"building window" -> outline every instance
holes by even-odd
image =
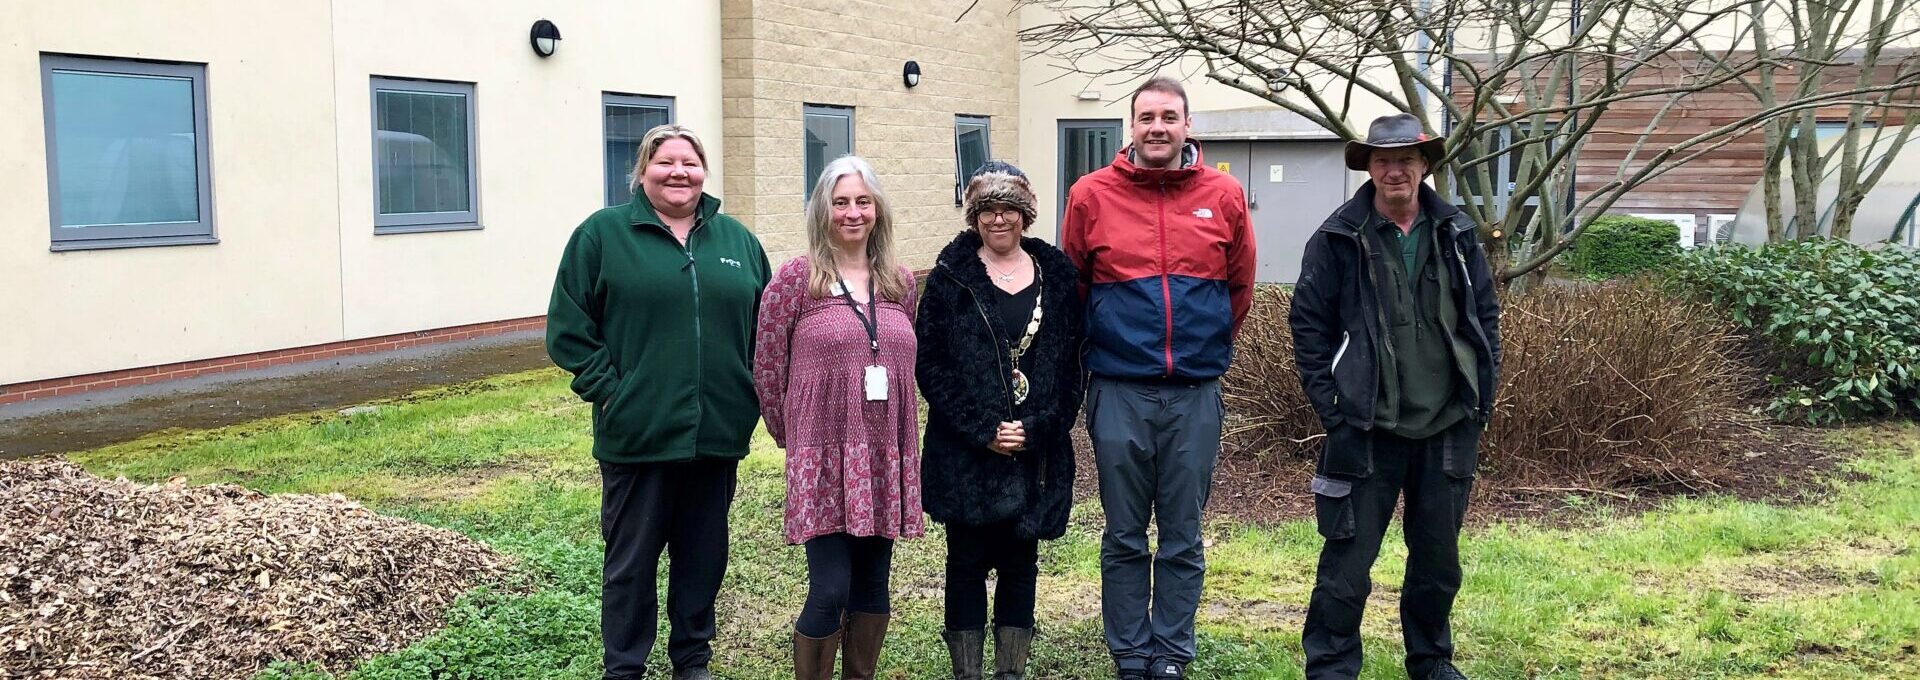
[[[1847,120],[1823,120],[1815,122],[1815,136],[1816,142],[1821,142],[1842,137],[1847,129]],[[1859,137],[1863,142],[1870,143],[1879,122],[1872,120],[1863,120],[1859,126]],[[1796,137],[1800,126],[1794,125],[1788,128],[1788,133],[1789,138]]]
[[[1073,184],[1082,176],[1110,165],[1121,145],[1121,122],[1117,120],[1060,120],[1059,125],[1059,215],[1062,221],[1068,194]]]
[[[372,80],[374,173],[376,201],[375,233],[401,233],[479,228],[474,143],[474,84],[376,78]]]
[[[990,138],[990,121],[989,117],[960,115],[955,118],[956,186],[955,193],[955,205],[959,206],[968,176],[986,162],[991,155]]]
[[[603,98],[603,134],[605,149],[605,197],[607,206],[624,205],[631,201],[632,172],[638,156],[640,142],[646,133],[657,126],[673,122],[673,100],[669,98],[604,93]]]
[[[1454,190],[1461,204],[1493,205],[1496,213],[1502,215],[1507,208],[1517,208],[1530,213],[1539,206],[1540,192],[1536,191],[1518,206],[1509,206],[1512,195],[1518,188],[1527,151],[1524,147],[1505,151],[1502,157],[1459,172],[1455,177]],[[1472,160],[1479,153],[1496,153],[1518,142],[1533,138],[1531,123],[1518,122],[1485,133],[1483,150],[1471,150],[1462,154],[1460,161]],[[1558,150],[1560,139],[1551,136],[1546,142],[1546,154],[1550,155]],[[1548,171],[1540,168],[1529,168],[1525,174],[1531,178]],[[1559,123],[1555,121],[1549,123],[1548,136]],[[1482,184],[1482,173],[1491,186]]]
[[[51,55],[43,55],[41,67],[52,250],[215,243],[211,191],[205,65],[159,63]]]
[[[808,104],[804,108],[804,125],[805,133],[803,198],[810,199],[813,187],[827,164],[833,160],[853,152],[853,109],[848,107]]]

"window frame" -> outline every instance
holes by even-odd
[[[1537,193],[1516,206],[1510,199],[1516,187],[1515,164],[1522,162],[1524,150],[1514,149],[1508,151],[1492,162],[1489,175],[1491,193],[1486,195],[1464,193],[1468,184],[1466,175],[1454,175],[1452,191],[1457,205],[1491,205],[1499,217],[1504,218],[1509,209],[1538,209],[1541,196]],[[1518,137],[1531,136],[1533,123],[1529,121],[1518,121],[1513,124],[1486,131],[1490,152],[1512,146]],[[1557,134],[1545,142],[1549,156],[1557,151],[1561,142]],[[1555,119],[1545,123],[1548,128],[1556,130],[1564,121]]]
[[[632,182],[631,173],[632,167],[616,169],[609,164],[610,159],[605,156],[605,148],[608,141],[607,132],[607,108],[615,106],[623,106],[637,108],[651,108],[666,109],[667,125],[677,122],[677,109],[675,99],[669,96],[621,93],[603,90],[600,110],[603,180],[608,172],[619,172],[628,178],[628,185]],[[609,208],[623,203],[614,203],[612,192],[603,192],[603,200]]]
[[[855,125],[855,108],[851,106],[809,103],[803,103],[801,145],[802,175],[803,185],[801,194],[803,202],[811,199],[811,192],[817,178],[810,177],[805,166],[806,160],[806,135],[805,128],[808,118],[815,116],[836,117],[845,119],[848,141],[846,155],[855,153],[857,141]],[[831,163],[833,159],[827,159],[826,163]]]
[[[1126,120],[1119,118],[1109,119],[1057,119],[1056,131],[1057,187],[1058,198],[1056,213],[1056,244],[1064,227],[1064,212],[1072,185],[1078,178],[1068,179],[1069,168],[1067,143],[1070,131],[1085,129],[1111,129],[1114,134],[1116,151],[1125,147]],[[1112,162],[1109,158],[1108,165]]]
[[[40,72],[48,195],[50,250],[54,252],[117,248],[215,244],[219,242],[214,211],[210,145],[208,78],[205,63],[156,61],[50,53],[40,53]],[[80,228],[81,233],[63,232],[59,178],[59,141],[55,133],[56,109],[53,91],[53,76],[58,71],[188,80],[192,89],[191,116],[194,124],[198,219],[193,222],[91,225]]]
[[[983,162],[993,160],[991,141],[991,117],[983,115],[956,114],[954,118],[954,155],[956,174],[954,197],[956,207],[962,205],[962,200],[969,173],[975,168],[963,168],[961,142],[962,126],[979,126],[985,146],[982,156]]]
[[[376,75],[369,79],[369,136],[372,165],[372,198],[375,235],[478,230],[483,228],[480,218],[480,194],[478,185],[477,112],[477,88],[476,83],[419,79]],[[379,94],[382,90],[434,94],[455,94],[464,96],[466,113],[468,210],[422,213],[382,214],[380,205],[379,190],[381,178],[380,166],[379,125]]]

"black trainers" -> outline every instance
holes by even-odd
[[[1161,661],[1151,665],[1150,680],[1179,680],[1184,677],[1183,666],[1177,662]]]
[[[1118,680],[1148,680],[1146,672],[1142,670],[1126,669],[1119,669],[1117,676]]]
[[[674,680],[713,680],[706,666],[701,666],[677,670],[673,674]]]
[[[1426,676],[1426,680],[1467,680],[1469,679],[1448,661],[1442,661]]]

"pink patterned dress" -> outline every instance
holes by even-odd
[[[898,539],[925,535],[921,501],[917,393],[914,374],[916,347],[913,316],[917,294],[911,271],[901,268],[908,298],[900,303],[881,299],[878,308],[879,364],[887,368],[888,394],[886,401],[867,401],[863,389],[866,367],[875,361],[865,326],[841,297],[813,298],[808,295],[809,259],[802,255],[782,265],[764,292],[759,313],[754,362],[754,380],[766,426],[777,443],[787,450],[784,535],[790,544],[800,544],[813,537],[835,533]]]

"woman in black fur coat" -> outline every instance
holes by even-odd
[[[923,505],[933,520],[947,525],[945,634],[956,680],[981,679],[987,618],[986,579],[989,570],[998,572],[993,614],[996,680],[1023,678],[1033,633],[1038,541],[1063,536],[1071,504],[1075,463],[1070,431],[1077,420],[1084,388],[1080,357],[1084,323],[1076,270],[1062,251],[1040,239],[1023,237],[1036,215],[1034,195],[1026,176],[1010,164],[993,160],[975,172],[964,195],[968,228],[944,248],[928,278],[917,316],[917,381],[929,409],[922,450]]]

